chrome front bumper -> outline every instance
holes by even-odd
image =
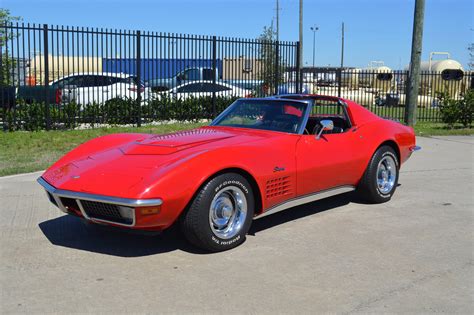
[[[85,193],[58,189],[48,183],[41,176],[37,180],[40,185],[44,188],[50,201],[62,211],[69,214],[70,212],[64,204],[63,198],[73,199],[76,203],[83,217],[94,222],[126,226],[131,227],[136,225],[136,219],[135,208],[138,207],[159,206],[163,203],[161,199],[136,199],[122,198]],[[130,211],[131,222],[126,223],[95,217],[86,211],[82,201],[87,201],[110,205],[116,206],[118,208],[122,211]]]

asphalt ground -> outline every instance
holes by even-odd
[[[474,313],[474,193],[473,186],[474,137],[417,138],[422,148],[402,168],[398,188],[391,202],[379,205],[363,204],[351,193],[308,204],[255,220],[245,243],[236,249],[216,254],[205,254],[188,245],[176,229],[154,237],[117,232],[85,225],[79,219],[65,215],[49,203],[43,190],[35,181],[39,173],[0,178],[0,269],[0,313],[216,313],[289,314],[330,312],[339,313]]]

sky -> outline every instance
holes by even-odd
[[[275,0],[93,0],[0,0],[0,7],[10,10],[12,15],[21,16],[24,22],[58,25],[113,28],[118,29],[152,31],[249,38],[256,38],[261,34],[264,26],[269,26],[276,15]],[[305,65],[312,65],[313,47],[313,34],[309,27],[315,25],[320,28],[316,33],[316,66],[339,66],[341,47],[341,23],[345,22],[345,65],[362,68],[366,67],[370,61],[382,61],[392,69],[402,69],[409,63],[413,22],[414,0],[304,0],[304,29],[303,46]],[[468,44],[474,42],[474,0],[426,0],[422,60],[428,60],[430,51],[448,52],[467,69],[469,59]],[[299,0],[280,0],[280,40],[298,41]]]

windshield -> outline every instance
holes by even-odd
[[[220,115],[216,119],[211,125],[216,126],[226,126],[267,130],[291,133],[298,133],[303,122],[306,104],[292,101],[270,100],[243,100],[238,100]]]

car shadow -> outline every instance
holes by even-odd
[[[313,215],[346,205],[352,202],[358,203],[362,203],[362,201],[358,199],[355,193],[351,192],[327,198],[284,210],[270,215],[255,219],[249,231],[249,235],[254,235],[257,233],[276,226],[290,222],[295,220]]]
[[[120,229],[85,223],[82,219],[69,215],[65,215],[60,217],[43,222],[38,225],[40,229],[46,237],[53,245],[120,257],[139,257],[152,255],[180,250],[195,254],[206,254],[206,252],[200,250],[187,243],[184,238],[175,227],[169,229],[158,235],[139,234]]]
[[[85,223],[82,219],[69,215],[66,215],[39,223],[40,230],[53,245],[120,257],[139,257],[159,254],[178,250],[201,255],[210,253],[198,249],[189,244],[176,226],[174,226],[160,234],[152,236],[133,233],[120,229]],[[340,195],[302,205],[263,217],[254,220],[248,235],[255,235],[260,232],[292,221],[346,205],[352,202],[359,203],[359,201],[353,192]]]

